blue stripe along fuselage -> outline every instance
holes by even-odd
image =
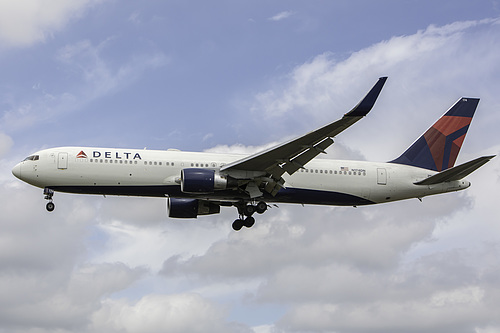
[[[170,196],[180,198],[186,198],[209,199],[215,201],[233,201],[238,200],[238,192],[230,190],[224,190],[204,195],[199,195],[187,194],[180,191],[180,186],[176,185],[136,186],[99,186],[49,186],[48,188],[61,192],[87,194],[127,196],[142,196],[163,197]],[[264,201],[269,202],[291,203],[325,205],[351,206],[375,204],[375,202],[356,196],[345,193],[297,188],[285,188],[280,190],[276,196],[272,196],[264,192]],[[248,201],[248,196],[242,192],[240,200]]]

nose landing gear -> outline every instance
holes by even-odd
[[[55,208],[55,204],[52,202],[52,198],[54,194],[54,192],[52,189],[48,188],[44,188],[44,199],[49,200],[49,201],[46,205],[46,207],[47,211],[52,212]]]
[[[243,202],[234,205],[238,208],[239,218],[233,222],[232,227],[235,231],[239,231],[244,226],[248,228],[252,227],[255,223],[255,218],[251,216],[256,212],[260,214],[264,213],[268,207],[266,203],[261,201],[255,205],[250,204],[246,204]]]

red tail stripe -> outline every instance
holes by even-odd
[[[447,136],[464,127],[470,125],[472,118],[467,117],[453,116],[444,116],[437,121],[433,126],[433,127],[446,136]]]

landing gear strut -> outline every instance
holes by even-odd
[[[54,192],[52,189],[48,188],[44,188],[44,198],[49,201],[46,205],[46,207],[47,211],[51,212],[55,209],[55,205],[52,201],[52,198],[54,194]]]
[[[255,218],[251,216],[256,212],[260,214],[264,213],[268,207],[266,203],[261,201],[255,205],[250,204],[246,204],[243,202],[234,205],[238,208],[239,218],[233,222],[232,227],[235,231],[241,230],[243,226],[249,228],[253,226],[255,222]]]

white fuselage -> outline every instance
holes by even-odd
[[[15,166],[13,170],[14,175],[32,185],[64,192],[90,194],[177,197],[231,202],[248,199],[248,195],[242,191],[224,190],[201,194],[187,194],[182,192],[180,188],[181,169],[192,168],[209,169],[218,172],[221,166],[242,159],[243,155],[192,152],[125,149],[76,147],[62,147],[43,150],[34,154],[37,158],[28,159]],[[417,185],[413,184],[437,173],[430,170],[399,164],[358,161],[315,159],[292,175],[284,174],[285,185],[276,196],[267,195],[265,202],[283,202],[309,204],[338,205],[360,205],[380,203],[412,198],[420,198],[430,195],[461,190],[470,186],[469,182],[465,180],[447,182],[434,185]]]

